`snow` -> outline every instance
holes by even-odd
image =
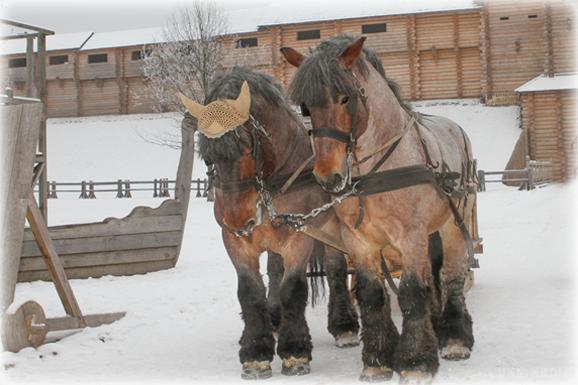
[[[236,275],[220,239],[220,230],[213,218],[212,205],[201,199],[191,198],[181,257],[175,269],[129,277],[110,277],[70,281],[85,314],[126,311],[126,317],[112,324],[88,329],[35,349],[28,348],[16,353],[2,352],[0,357],[4,364],[4,383],[39,383],[118,382],[187,383],[198,382],[241,383],[238,357],[238,341],[243,327],[236,295]],[[552,185],[529,192],[491,184],[487,191],[478,195],[479,224],[485,251],[480,257],[481,268],[476,271],[475,285],[466,297],[474,322],[475,345],[471,358],[461,362],[442,361],[435,383],[535,383],[570,382],[576,377],[576,285],[575,200],[578,182],[565,185]],[[176,120],[173,114],[49,119],[49,161],[50,179],[75,181],[79,178],[159,177],[174,172],[179,152],[147,143],[137,134],[137,130],[170,129]],[[487,107],[470,100],[415,103],[416,109],[423,112],[443,114],[458,121],[468,132],[481,168],[502,170],[518,134],[517,107]],[[280,358],[273,360],[273,378],[266,383],[356,383],[362,366],[360,348],[338,349],[326,329],[327,308],[323,304],[306,310],[314,346],[311,375],[289,379],[280,374]],[[122,216],[139,204],[159,204],[161,200],[148,197],[120,200],[100,196],[95,201],[66,197],[49,201],[51,224],[99,220],[110,215]],[[52,284],[43,282],[17,284],[16,302],[33,299],[41,303],[48,317],[62,316],[64,312]],[[399,308],[394,304],[393,317],[398,327],[402,324]],[[195,160],[195,174],[200,175],[202,162]]]
[[[556,90],[563,90],[578,89],[578,75],[574,73],[570,74],[558,74],[551,76],[540,75],[514,90],[516,92],[532,92]]]
[[[222,1],[221,5],[229,24],[228,33],[240,33],[255,32],[261,26],[364,17],[453,10],[469,9],[478,7],[473,0],[438,0],[434,2],[430,0],[415,0],[399,2],[385,2],[381,0],[368,0],[353,3],[348,0],[322,0],[313,2],[302,0],[295,0],[290,2],[284,1],[258,2],[249,4],[241,8],[235,7],[233,3]],[[108,32],[97,32],[91,37],[91,31],[47,36],[47,51],[73,49],[80,47],[85,40],[90,37],[83,50],[142,45],[163,42],[164,38],[161,26],[156,27]],[[0,53],[6,55],[26,52],[26,43],[25,39],[0,42]]]

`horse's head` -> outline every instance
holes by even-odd
[[[204,161],[213,168],[215,191],[215,215],[220,225],[239,236],[250,236],[256,226],[261,224],[263,215],[260,198],[256,183],[258,178],[266,178],[271,171],[270,150],[266,150],[268,136],[251,115],[251,93],[248,81],[229,81],[225,95],[234,92],[238,95],[235,99],[222,98],[213,93],[213,100],[204,107],[181,94],[181,99],[190,115],[184,119],[196,118],[199,135],[200,154]]]
[[[365,90],[363,82],[368,69],[363,54],[364,37],[354,40],[349,37],[340,37],[323,42],[307,57],[291,48],[282,48],[281,50],[287,61],[298,68],[290,87],[291,98],[301,106],[303,112],[310,115],[313,128],[310,133],[314,136],[315,157],[314,175],[323,188],[327,191],[334,193],[344,190],[350,180],[351,165],[355,143],[358,137],[366,130],[368,117]]]

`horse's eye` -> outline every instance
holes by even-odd
[[[347,104],[349,101],[349,96],[345,95],[340,97],[340,104]]]

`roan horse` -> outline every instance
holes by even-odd
[[[315,155],[314,176],[324,189],[334,194],[355,192],[334,208],[341,223],[341,237],[356,269],[356,294],[362,321],[363,363],[362,380],[385,380],[391,378],[394,369],[399,372],[402,381],[430,382],[439,367],[438,348],[442,357],[451,360],[468,359],[473,345],[472,320],[466,308],[463,290],[471,247],[467,230],[475,198],[475,181],[469,140],[458,125],[446,118],[414,114],[401,100],[395,84],[386,78],[382,64],[373,51],[363,48],[364,38],[356,40],[347,36],[340,36],[322,42],[307,57],[290,48],[281,49],[286,59],[298,69],[289,87],[290,98],[311,115]],[[400,336],[391,318],[390,302],[381,275],[384,257],[382,251],[387,245],[398,252],[385,254],[385,267],[399,264],[402,268],[398,299],[403,316],[402,332]],[[428,236],[437,231],[441,237],[443,250],[443,265],[436,267],[428,255]]]
[[[205,162],[214,166],[215,203],[214,208],[215,217],[222,230],[222,239],[238,275],[238,296],[245,325],[240,342],[240,360],[243,366],[242,377],[246,379],[268,378],[272,375],[270,363],[274,355],[274,330],[278,331],[277,352],[282,359],[282,373],[288,375],[300,375],[309,373],[312,347],[311,339],[304,314],[308,293],[306,270],[310,255],[322,244],[287,226],[272,226],[270,215],[263,207],[262,197],[265,193],[272,196],[272,202],[278,210],[285,212],[306,212],[327,202],[330,196],[320,188],[311,175],[312,155],[305,127],[286,101],[279,86],[268,76],[237,67],[229,73],[214,80],[205,107],[181,95],[183,103],[188,111],[182,123],[199,131],[200,154]],[[326,246],[324,263],[330,288],[328,329],[340,347],[358,345],[358,321],[347,287],[347,265],[342,253]],[[270,251],[270,258],[280,254],[282,258],[282,282],[270,275],[268,300],[259,269],[259,255],[265,251]],[[336,215],[331,211],[315,218],[315,225],[331,233],[339,233]],[[309,168],[283,193],[275,194],[289,177],[306,164]]]

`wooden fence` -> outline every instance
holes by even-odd
[[[164,178],[142,181],[123,180],[94,182],[95,181],[65,182],[48,181],[48,199],[57,199],[59,193],[77,193],[79,199],[97,199],[97,194],[104,193],[116,193],[116,198],[132,198],[132,192],[148,191],[152,192],[153,198],[162,198],[171,197],[171,190],[174,193],[176,181]],[[198,198],[208,198],[208,180],[198,178],[191,180],[191,192]]]
[[[531,160],[527,157],[526,162],[526,166],[524,169],[514,170],[490,171],[478,170],[478,192],[486,191],[486,183],[505,183],[518,184],[520,189],[531,190],[541,185],[547,184],[553,182],[553,166],[551,162],[547,161],[541,161]],[[496,175],[501,177],[496,179],[489,179],[488,176],[496,176]]]

